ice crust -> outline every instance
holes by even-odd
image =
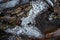
[[[22,35],[26,35],[30,37],[36,37],[36,38],[40,38],[43,37],[43,36],[40,30],[36,27],[34,25],[31,25],[33,21],[34,22],[36,16],[42,13],[43,10],[46,10],[48,8],[48,4],[46,4],[45,2],[42,1],[34,1],[34,2],[32,2],[32,8],[30,9],[29,14],[27,17],[24,18],[24,17],[21,19],[22,20],[21,26],[17,26],[14,28],[13,29],[7,29],[6,32],[11,33],[16,35],[21,35],[22,34]],[[31,23],[30,25],[27,24]],[[21,27],[21,26],[23,26]]]

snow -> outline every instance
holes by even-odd
[[[42,37],[42,34],[38,28],[33,26],[27,26],[23,28],[27,31],[25,31],[25,35],[29,35],[29,37],[36,37],[37,38]],[[36,28],[36,29],[35,30],[35,28]]]
[[[33,7],[29,12],[29,13],[28,17],[24,18],[22,21],[21,25],[27,25],[29,23],[34,21],[35,17],[39,14],[41,14],[42,11],[47,9],[48,5],[49,4],[45,4],[47,3],[41,1],[40,3],[38,2],[36,2],[32,3],[32,7]]]
[[[22,35],[20,34],[26,35],[30,37],[34,37],[39,38],[43,37],[42,33],[41,32],[38,28],[33,25],[30,24],[30,25],[27,24],[34,22],[35,17],[40,14],[41,14],[42,11],[47,9],[48,8],[48,4],[44,3],[46,2],[40,1],[35,1],[37,2],[32,2],[32,7],[29,12],[29,15],[28,16],[24,18],[24,17],[20,20],[22,20],[21,26],[23,27],[16,26],[15,28],[6,30],[6,32],[11,33],[17,35]]]
[[[15,7],[18,3],[19,5],[19,0],[11,0],[11,1],[4,3],[0,4],[0,8],[10,8]]]
[[[6,32],[11,33],[15,35],[22,35],[20,34],[24,35],[28,35],[30,37],[36,37],[37,38],[42,37],[42,33],[40,31],[37,27],[32,26],[20,27],[16,26],[15,28],[11,29],[7,29]]]
[[[20,35],[22,32],[22,28],[18,26],[16,26],[16,27],[12,29],[8,28],[6,31],[6,32],[11,33],[15,35]]]
[[[11,0],[5,3],[0,4],[0,8],[7,9],[5,8],[10,8],[14,7],[18,4],[19,4],[20,1],[20,4],[28,3],[30,1],[28,0]],[[0,0],[0,2],[4,1],[5,0]]]

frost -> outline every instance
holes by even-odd
[[[6,32],[11,33],[15,35],[19,35],[18,36],[22,34],[23,35],[28,35],[30,37],[38,37],[36,38],[42,37],[42,34],[39,30],[39,29],[33,26],[29,26],[23,27],[16,26],[15,28],[11,29],[7,29]]]
[[[42,11],[47,9],[48,5],[49,4],[45,4],[47,3],[40,1],[42,2],[37,2],[39,1],[35,2],[32,2],[32,7],[33,7],[29,12],[29,13],[28,17],[24,18],[22,21],[21,25],[25,25],[29,24],[29,23],[34,21],[34,20],[37,15],[42,13]]]
[[[18,3],[19,5],[19,0],[11,0],[11,1],[4,3],[0,4],[0,8],[10,8],[16,6]]]
[[[42,34],[38,28],[30,25],[23,28],[27,31],[25,31],[25,35],[29,35],[29,37],[33,37],[32,36],[37,38],[42,37]]]
[[[46,10],[48,8],[48,4],[46,4],[45,2],[41,1],[38,2],[37,0],[36,2],[32,2],[32,7],[31,10],[29,11],[29,15],[25,18],[22,19],[22,23],[21,23],[22,26],[24,26],[24,29],[27,30],[27,32],[25,32],[25,35],[34,36],[34,37],[42,37],[42,34],[41,31],[39,31],[39,29],[37,28],[35,29],[35,26],[33,26],[30,24],[30,25],[27,24],[34,22],[34,20],[37,15],[42,13],[41,13],[43,10]],[[30,25],[31,25],[31,26]],[[38,29],[38,30],[37,29]]]
[[[24,18],[24,17],[20,20],[22,20],[21,26],[23,27],[20,27],[16,26],[15,28],[11,29],[7,29],[6,32],[11,33],[17,35],[22,35],[20,34],[25,35],[26,35],[30,37],[34,37],[38,38],[41,37],[39,38],[43,37],[42,33],[41,32],[38,28],[33,25],[30,25],[33,23],[36,16],[42,13],[42,11],[44,11],[48,8],[48,4],[44,3],[46,2],[40,1],[34,1],[36,2],[32,2],[32,7],[29,12],[29,15],[28,16]],[[29,25],[27,24],[32,23]]]
[[[6,32],[11,33],[17,35],[21,34],[22,32],[22,28],[18,26],[16,26],[16,27],[12,29],[8,28],[6,31]]]
[[[0,4],[0,8],[4,8],[3,9],[15,7],[16,5],[20,3],[21,4],[29,3],[31,1],[27,0],[9,0],[8,2]],[[0,0],[0,2],[3,2],[5,0]]]

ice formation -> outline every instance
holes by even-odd
[[[6,32],[11,33],[16,35],[21,35],[22,34],[22,35],[26,35],[30,37],[36,37],[36,38],[40,38],[44,36],[42,35],[41,31],[36,27],[34,25],[31,25],[33,23],[36,16],[42,13],[44,11],[49,7],[48,4],[45,2],[40,0],[38,1],[34,1],[32,2],[32,8],[30,9],[30,11],[29,11],[29,15],[26,17],[21,19],[22,21],[21,25],[22,27],[16,26],[15,28],[12,29],[7,29]],[[31,23],[31,24],[28,23]],[[29,24],[29,25],[28,24]]]
[[[29,23],[34,21],[34,20],[37,15],[42,13],[42,11],[44,11],[48,8],[48,4],[44,3],[46,2],[39,1],[41,2],[35,1],[37,2],[32,2],[32,7],[33,7],[29,12],[29,13],[28,17],[24,18],[22,21],[21,25],[25,25],[29,24]]]
[[[8,2],[0,4],[0,8],[4,9],[9,8],[10,8],[14,7],[20,3],[21,4],[29,3],[31,1],[27,0],[9,0]],[[3,2],[5,0],[0,0],[0,2]]]
[[[0,4],[0,8],[6,9],[4,8],[10,8],[15,7],[18,3],[19,5],[19,0],[11,0],[11,1],[4,3]],[[0,0],[0,1],[1,1],[2,0]]]
[[[40,32],[38,28],[30,25],[31,26],[22,27],[16,26],[15,28],[11,29],[7,29],[6,32],[11,33],[15,35],[19,35],[18,36],[22,34],[23,35],[28,35],[28,37],[36,37],[37,38],[42,37],[42,33]]]
[[[4,8],[3,9],[15,7],[16,5],[20,3],[21,4],[29,3],[31,1],[29,0],[11,0],[5,3],[0,4],[0,8]],[[46,0],[52,7],[53,5],[53,4],[51,0]],[[0,2],[3,2],[5,0],[0,0]],[[40,1],[42,0],[38,0]],[[41,4],[41,3],[40,2],[40,4]],[[44,5],[44,4],[43,3],[43,5]]]

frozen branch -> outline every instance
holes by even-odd
[[[26,25],[34,21],[34,20],[37,15],[42,13],[42,11],[44,11],[48,8],[48,4],[44,3],[46,2],[40,1],[41,2],[35,1],[37,2],[32,2],[32,7],[33,7],[29,12],[29,13],[28,17],[24,18],[22,21],[21,25]]]

